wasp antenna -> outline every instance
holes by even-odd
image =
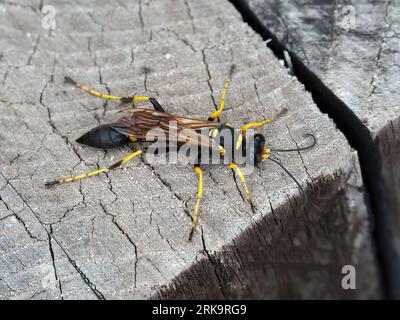
[[[276,159],[271,157],[266,158],[268,159],[279,165],[291,178],[296,184],[302,193],[304,194],[304,190],[303,189],[298,181],[282,163]]]
[[[312,134],[310,133],[302,135],[305,137],[310,137],[313,139],[312,143],[307,146],[303,147],[294,148],[290,149],[277,149],[269,148],[269,151],[276,152],[285,152],[302,151],[307,150],[312,148],[316,145],[317,141],[316,137]]]
[[[301,194],[305,196],[305,201],[303,205],[303,207],[306,207],[308,203],[309,200],[307,195],[302,187],[296,178],[291,173],[281,162],[274,158],[270,157],[266,158],[272,161],[281,167],[296,184],[299,189],[301,193]]]

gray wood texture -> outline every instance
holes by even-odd
[[[120,1],[116,4],[104,1],[51,2],[56,10],[56,30],[42,29],[39,2],[0,3],[0,149],[0,299],[93,299],[188,298],[363,298],[380,296],[379,282],[369,232],[367,209],[356,155],[328,117],[320,113],[309,95],[265,46],[227,1],[191,1],[187,0],[155,1]],[[226,102],[228,107],[220,119],[236,125],[270,116],[285,107],[290,111],[281,120],[258,130],[266,135],[269,146],[283,148],[306,144],[305,133],[314,133],[318,140],[317,146],[305,152],[276,155],[305,188],[310,200],[306,202],[291,179],[275,163],[267,162],[247,178],[257,204],[255,212],[243,201],[240,184],[236,183],[229,167],[205,167],[205,190],[200,213],[199,226],[192,242],[187,240],[196,199],[197,177],[191,166],[149,163],[143,158],[134,159],[123,169],[47,190],[44,185],[45,181],[84,172],[112,163],[130,152],[130,147],[105,151],[79,145],[74,140],[89,129],[117,117],[118,104],[98,99],[63,83],[64,76],[68,75],[96,89],[122,95],[148,93],[156,96],[169,112],[206,119],[219,101],[223,85],[232,64],[238,66]],[[358,290],[343,290],[341,286],[341,268],[347,264],[356,265]]]
[[[373,137],[378,140],[382,159],[386,188],[395,217],[392,225],[397,242],[398,252],[400,252],[400,173],[398,164],[400,152],[399,134],[400,122],[400,94],[398,89],[400,81],[400,1],[396,0],[329,1],[248,0],[249,5],[261,20],[287,47],[301,58],[339,98],[343,100],[369,128]]]

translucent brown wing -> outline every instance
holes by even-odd
[[[211,128],[220,126],[220,124],[209,121],[178,116],[167,113],[149,109],[138,108],[130,111],[130,114],[123,117],[111,125],[113,129],[128,136],[133,136],[140,140],[151,141],[171,141],[175,140],[178,144],[182,144],[186,143],[207,148],[218,148],[218,145],[210,138],[195,131],[204,128]]]

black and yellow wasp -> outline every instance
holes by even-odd
[[[235,151],[240,150],[241,154],[250,159],[255,166],[263,159],[269,159],[280,165],[295,182],[302,192],[300,184],[278,160],[270,157],[269,152],[274,151],[280,152],[287,151],[297,151],[309,149],[316,144],[316,138],[311,134],[306,135],[313,138],[312,144],[303,148],[287,149],[270,149],[265,147],[265,138],[261,133],[254,134],[250,142],[246,141],[245,134],[250,128],[259,127],[274,121],[283,115],[288,110],[283,110],[277,115],[261,121],[246,124],[241,127],[238,135],[228,143],[226,139],[221,139],[221,132],[227,130],[233,134],[233,128],[228,124],[222,124],[216,121],[223,111],[225,104],[225,99],[235,67],[232,66],[227,80],[224,86],[221,100],[218,110],[212,113],[207,120],[203,120],[179,116],[167,113],[155,98],[147,96],[134,96],[124,97],[101,93],[78,83],[68,77],[64,78],[67,82],[97,97],[108,100],[116,100],[123,104],[141,101],[149,101],[155,110],[135,107],[126,110],[126,114],[114,123],[101,125],[92,129],[79,138],[77,142],[86,145],[103,149],[117,147],[134,142],[159,140],[160,136],[153,136],[151,132],[156,127],[166,133],[163,138],[167,144],[170,138],[168,134],[172,126],[177,133],[176,137],[178,145],[191,144],[200,148],[217,149],[221,156],[231,155],[229,166],[238,176],[246,194],[246,198],[253,208],[252,196],[244,175],[235,160]],[[83,174],[46,183],[47,187],[75,181],[97,175],[117,168],[143,153],[143,150],[137,150],[112,165]],[[191,240],[196,227],[200,203],[203,192],[203,172],[201,168],[202,162],[201,156],[193,167],[199,178],[198,185],[197,201],[195,206],[189,240]],[[205,128],[210,130],[208,135],[203,134],[198,131]]]

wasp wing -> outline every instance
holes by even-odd
[[[149,109],[137,108],[130,111],[130,114],[121,118],[116,122],[111,125],[113,129],[128,136],[133,136],[140,140],[149,141],[162,141],[169,142],[174,141],[178,144],[184,144],[186,143],[211,149],[213,148],[218,149],[218,146],[214,140],[195,131],[204,128],[220,127],[220,124],[209,121],[178,116],[167,113]]]

